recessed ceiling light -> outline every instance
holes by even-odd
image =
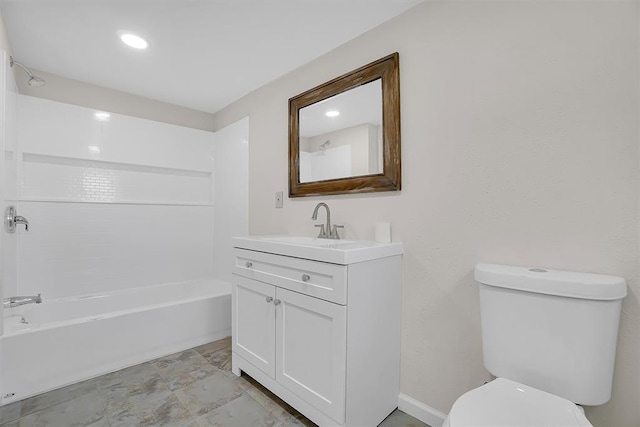
[[[336,117],[340,115],[340,112],[336,110],[330,110],[325,113],[325,115],[328,117]]]
[[[127,45],[133,48],[138,49],[146,49],[148,46],[148,42],[141,37],[134,34],[128,33],[121,33],[120,36],[121,40]]]
[[[96,112],[94,115],[95,119],[101,121],[108,121],[110,117],[110,114],[105,112]]]
[[[93,152],[98,153],[102,152],[101,151],[100,147],[92,145],[87,147],[89,148],[88,149]]]

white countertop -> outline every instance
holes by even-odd
[[[319,261],[345,265],[365,261],[403,254],[403,244],[398,242],[390,243],[382,243],[362,240],[324,239],[302,236],[277,235],[233,237],[233,247],[244,249]]]

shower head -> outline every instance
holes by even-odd
[[[29,87],[40,87],[46,85],[46,80],[38,76],[33,74],[27,67],[20,63],[14,60],[12,56],[10,56],[10,66],[12,67],[16,65],[23,69],[27,74],[29,78],[28,83]]]
[[[327,148],[330,144],[330,140],[328,140],[318,146],[318,148],[322,151],[326,151]]]
[[[28,85],[32,87],[41,87],[47,84],[46,80],[40,77],[34,75],[30,77],[28,81]]]

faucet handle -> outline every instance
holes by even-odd
[[[13,206],[8,206],[5,211],[5,217],[4,219],[6,232],[11,234],[15,232],[17,224],[25,224],[25,230],[29,232],[29,224],[28,220],[24,217],[17,214],[16,208]]]
[[[335,239],[340,239],[340,237],[337,229],[339,228],[344,229],[344,225],[338,225],[334,224],[331,233],[331,237]]]
[[[17,224],[24,224],[25,226],[25,231],[29,232],[29,221],[24,217],[19,215],[15,215],[13,219],[14,223]]]
[[[315,227],[320,227],[320,231],[318,237],[319,238],[326,238],[327,236],[325,229],[325,225],[323,224],[316,224]]]

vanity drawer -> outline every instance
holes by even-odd
[[[251,278],[277,286],[339,304],[346,305],[347,301],[347,266],[302,259],[236,248],[235,253],[235,260],[234,273],[241,276]]]

